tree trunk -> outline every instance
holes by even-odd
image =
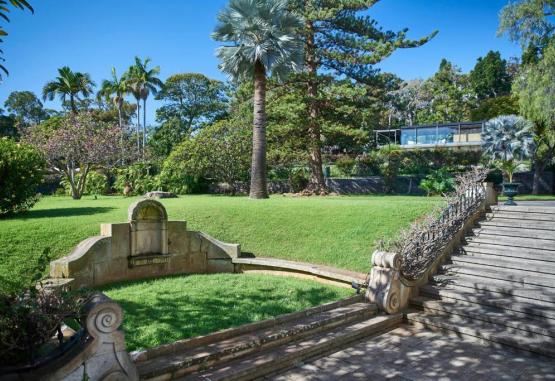
[[[140,98],[137,98],[137,125],[136,129],[137,137],[136,135],[137,145],[137,155],[140,155],[141,150],[140,147]]]
[[[75,103],[74,95],[72,94],[70,94],[70,104],[71,110],[73,114],[77,114],[77,109]]]
[[[539,194],[540,188],[540,182],[543,174],[547,165],[547,161],[542,161],[535,159],[534,163],[532,194],[537,195]]]
[[[123,125],[122,114],[123,102],[123,98],[120,98],[122,99],[118,101],[118,120],[120,131],[121,136],[120,138],[121,158],[121,164],[124,165],[125,163],[125,158],[124,160],[125,155],[124,146],[124,138]]]
[[[254,68],[254,83],[253,122],[253,142],[252,153],[251,176],[250,192],[249,197],[255,199],[268,198],[266,178],[266,114],[265,110],[266,84],[266,72],[265,68],[261,62],[257,61]]]
[[[142,147],[142,155],[143,161],[145,157],[146,137],[146,101],[147,101],[146,97],[144,98],[143,99],[143,128]]]
[[[309,76],[307,92],[309,101],[308,106],[308,126],[309,148],[309,165],[311,174],[308,189],[316,193],[321,193],[327,191],[322,165],[321,144],[321,130],[318,124],[319,106],[317,102],[318,89],[317,76],[318,64],[316,59],[313,23],[307,20],[306,25],[308,32],[306,46],[306,62]]]

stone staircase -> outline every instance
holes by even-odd
[[[555,207],[527,206],[523,204],[518,206],[495,206],[473,231],[474,235],[467,237],[466,243],[439,271],[426,286],[420,288],[419,296],[411,298],[411,304],[420,311],[407,313],[407,319],[410,323],[444,331],[454,331],[459,334],[473,336],[492,344],[507,345],[555,358]]]
[[[378,314],[377,305],[366,303],[361,294],[352,298],[316,307],[303,311],[214,333],[210,335],[181,341],[132,354],[142,380],[249,380],[265,376],[294,366],[300,362],[338,350],[361,338],[381,333],[399,325],[403,318],[402,314],[394,315]]]

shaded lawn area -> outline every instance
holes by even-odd
[[[166,206],[170,220],[187,220],[188,230],[201,230],[220,240],[232,243],[240,243],[243,251],[264,257],[272,257],[327,265],[366,273],[370,266],[370,259],[377,240],[392,237],[401,229],[431,209],[433,205],[442,202],[440,198],[405,196],[385,196],[287,197],[276,195],[267,200],[251,200],[245,197],[236,197],[201,195],[191,195],[161,201]],[[43,197],[32,210],[24,214],[0,221],[0,289],[17,289],[30,278],[33,265],[44,248],[49,246],[54,259],[69,254],[72,248],[85,238],[99,234],[100,222],[123,222],[127,220],[127,207],[137,198],[126,198],[118,196],[95,198],[90,197],[75,201],[68,197]]]
[[[125,332],[127,349],[132,350],[147,348],[182,339],[198,336],[300,310],[354,295],[354,290],[321,284],[310,280],[267,275],[239,274],[215,274],[172,277],[129,283],[124,283],[103,288],[102,291],[121,305],[124,311],[124,319],[123,328]]]

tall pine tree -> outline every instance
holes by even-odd
[[[322,166],[322,156],[321,151],[322,139],[319,118],[327,104],[324,94],[319,93],[319,86],[329,80],[329,73],[365,84],[375,85],[379,72],[374,66],[400,48],[413,48],[423,45],[436,35],[438,31],[418,40],[407,39],[407,29],[395,32],[382,30],[374,19],[367,15],[368,10],[379,0],[292,0],[293,8],[304,17],[305,22],[302,32],[305,43],[306,84],[308,113],[307,127],[310,144],[309,163],[311,174],[309,189],[316,193],[324,193],[326,189]]]

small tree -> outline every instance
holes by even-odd
[[[71,190],[71,194],[74,199],[80,199],[84,191],[88,174],[93,166],[109,166],[115,163],[118,158],[120,130],[117,126],[96,121],[91,114],[85,112],[65,117],[60,128],[52,130],[46,130],[38,128],[31,128],[26,139],[40,149],[44,154],[51,169],[65,176]]]

